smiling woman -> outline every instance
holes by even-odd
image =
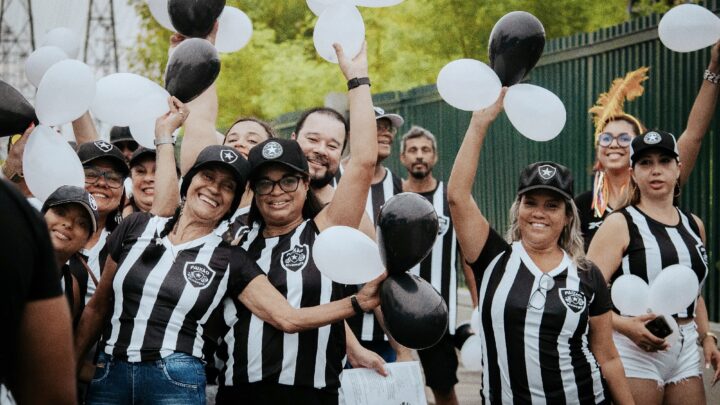
[[[516,199],[510,211],[511,224],[505,240],[492,228],[475,203],[471,192],[483,143],[488,129],[501,110],[505,92],[504,88],[498,101],[491,107],[474,113],[453,167],[448,185],[448,201],[462,252],[474,273],[477,284],[481,323],[479,333],[483,342],[483,399],[489,403],[534,402],[591,404],[620,403],[634,403],[611,335],[610,297],[604,278],[596,266],[584,259],[578,212],[572,199],[573,177],[567,168],[554,162],[536,162],[522,169]],[[608,382],[609,392],[603,389],[603,377]]]

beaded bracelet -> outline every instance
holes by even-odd
[[[714,73],[709,70],[705,70],[703,78],[708,81],[714,84],[720,84],[720,74]]]

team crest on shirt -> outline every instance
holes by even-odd
[[[439,225],[438,230],[438,236],[444,236],[447,231],[448,231],[450,223],[450,218],[446,216],[442,215],[438,215],[438,221]]]
[[[216,273],[207,266],[201,263],[193,262],[189,262],[185,264],[183,273],[187,282],[196,288],[202,289],[206,288],[210,284]]]
[[[585,309],[586,305],[586,298],[584,294],[578,291],[565,288],[560,288],[559,292],[561,300],[567,308],[571,310],[576,313],[578,313]]]
[[[707,252],[705,247],[702,243],[698,243],[696,246],[698,253],[706,265],[708,264],[708,259]]]
[[[304,244],[302,245],[295,245],[288,250],[282,253],[281,258],[281,265],[285,270],[295,272],[303,269],[307,265],[309,258],[309,249],[308,245]]]

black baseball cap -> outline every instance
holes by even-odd
[[[573,200],[573,178],[570,170],[566,167],[557,163],[549,161],[543,161],[530,164],[521,171],[519,184],[517,194],[520,195],[532,190],[543,189],[551,190],[560,194],[567,200]]]
[[[112,144],[102,140],[98,140],[100,141],[88,142],[82,144],[77,147],[76,151],[81,162],[84,165],[98,159],[106,159],[116,164],[117,168],[121,170],[126,177],[130,171],[125,157],[119,149]]]
[[[229,211],[223,219],[227,219],[236,211],[245,190],[246,183],[250,172],[250,163],[232,147],[221,145],[210,145],[203,149],[198,156],[194,164],[186,174],[183,179],[181,184],[180,193],[181,197],[186,197],[192,178],[203,168],[212,165],[218,165],[227,168],[232,174],[235,179],[237,185],[232,203]]]
[[[307,160],[299,144],[294,140],[277,138],[273,138],[265,141],[255,146],[250,150],[248,159],[251,167],[250,177],[253,178],[259,173],[260,168],[273,163],[282,165],[305,175],[309,177],[309,168]]]
[[[155,150],[143,147],[138,147],[133,153],[129,161],[129,167],[133,167],[142,158],[146,156],[151,157],[155,160],[156,154]]]
[[[99,215],[95,199],[85,189],[75,186],[66,185],[60,187],[47,198],[42,207],[41,211],[44,215],[50,208],[66,204],[79,204],[86,210],[89,216],[91,225],[90,230],[91,235],[95,233],[97,229],[97,224],[99,220]]]
[[[113,145],[117,142],[136,142],[131,133],[129,127],[113,126],[110,131],[110,141]]]
[[[671,133],[659,130],[650,130],[640,136],[636,136],[632,141],[630,147],[630,155],[631,165],[634,166],[642,155],[646,152],[652,150],[659,150],[676,158],[679,156],[676,139]]]

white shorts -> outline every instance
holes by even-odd
[[[614,341],[624,366],[626,377],[633,378],[655,380],[662,386],[681,381],[688,378],[702,376],[702,357],[697,342],[698,335],[695,321],[679,326],[679,335],[677,340],[667,351],[647,352],[640,348],[629,338],[617,332],[613,333]]]

